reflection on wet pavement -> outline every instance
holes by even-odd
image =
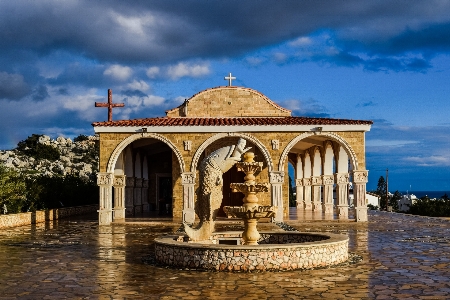
[[[367,224],[348,221],[326,220],[320,221],[316,218],[309,220],[291,215],[285,223],[301,231],[326,231],[349,235],[350,251],[362,256],[363,260],[356,264],[332,268],[306,271],[255,273],[222,273],[181,270],[157,267],[142,262],[151,253],[153,239],[159,235],[176,231],[180,224],[169,219],[153,222],[139,222],[115,224],[107,227],[98,227],[95,215],[77,219],[73,218],[32,226],[25,226],[4,230],[0,234],[0,299],[150,299],[300,299],[450,299],[450,221],[441,219],[420,217],[381,212],[371,212]],[[218,227],[238,229],[240,224],[222,222]],[[260,224],[264,229],[281,230],[275,224]]]

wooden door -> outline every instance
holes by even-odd
[[[235,166],[230,169],[230,170],[223,174],[223,198],[221,206],[218,213],[218,216],[225,217],[227,216],[223,210],[223,206],[242,206],[243,202],[244,194],[239,192],[233,193],[231,192],[230,183],[243,183],[245,175],[243,172],[238,172]]]

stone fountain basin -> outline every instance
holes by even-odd
[[[229,218],[234,217],[232,218],[245,219],[256,218],[256,219],[273,217],[277,208],[278,207],[272,206],[262,206],[256,205],[253,209],[249,209],[245,207],[241,206],[225,206],[223,209]]]
[[[168,235],[155,239],[155,257],[158,262],[165,265],[181,268],[222,271],[271,271],[305,269],[310,269],[338,264],[348,260],[348,237],[342,234],[301,232],[260,232],[261,236],[258,241],[259,245],[240,245],[242,232],[227,231],[229,232],[216,232],[212,234],[211,240],[200,243],[187,242],[188,238],[184,235]]]

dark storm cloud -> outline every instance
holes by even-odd
[[[450,3],[439,1],[286,1],[279,2],[267,1],[168,1],[100,1],[54,2],[5,1],[0,4],[0,49],[24,49],[45,55],[61,49],[101,61],[128,63],[133,62],[168,62],[195,57],[214,57],[240,55],[247,51],[283,42],[325,28],[336,32],[337,39],[347,48],[355,48],[373,55],[380,53],[400,54],[410,51],[449,51],[449,41]],[[337,56],[336,60],[345,64],[352,63],[352,57]]]
[[[25,82],[23,76],[19,74],[9,74],[5,72],[0,72],[0,99],[4,99],[17,100],[27,95],[30,90],[29,86]]]

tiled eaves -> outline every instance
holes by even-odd
[[[140,126],[250,126],[297,125],[372,125],[373,121],[362,120],[342,119],[320,118],[296,117],[238,117],[216,118],[200,118],[178,117],[174,118],[166,117],[161,117],[157,118],[153,118],[126,120],[98,122],[91,123],[93,127],[117,127]]]

